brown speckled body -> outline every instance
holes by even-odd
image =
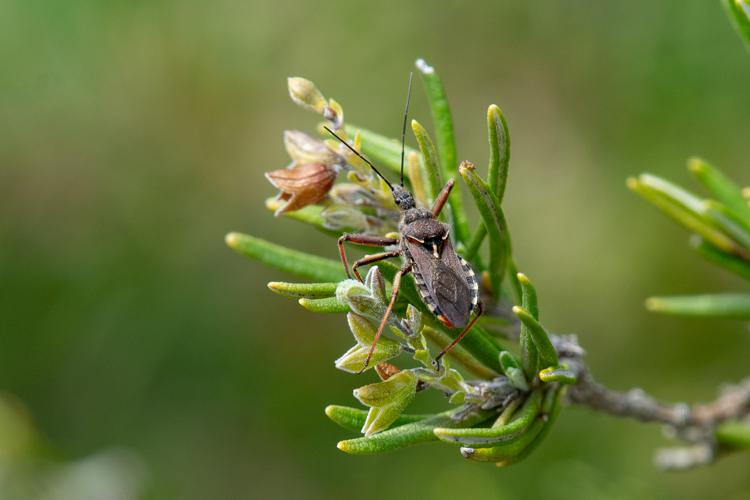
[[[457,255],[452,245],[449,235],[449,226],[437,220],[429,209],[411,208],[404,212],[399,227],[400,237],[400,247],[405,266],[411,264],[413,276],[422,299],[433,314],[448,327],[462,327],[466,325],[478,301],[478,283],[475,275],[469,264]]]
[[[450,179],[436,196],[431,210],[417,208],[414,197],[403,185],[403,166],[404,150],[402,142],[401,184],[393,185],[384,177],[371,162],[329,128],[325,127],[327,131],[353,153],[368,164],[378,176],[382,178],[391,189],[394,201],[402,213],[398,237],[363,234],[344,234],[338,240],[339,253],[348,277],[351,277],[344,247],[345,242],[384,248],[386,251],[366,256],[356,261],[351,270],[358,280],[362,281],[358,268],[364,265],[370,265],[388,258],[402,257],[404,266],[394,275],[391,297],[364,362],[362,371],[368,367],[378,341],[393,310],[399,291],[402,277],[411,272],[423,301],[431,312],[448,328],[463,327],[462,331],[434,358],[433,363],[439,370],[440,359],[458,344],[469,331],[482,314],[483,306],[478,297],[478,285],[475,274],[467,262],[456,254],[449,237],[449,227],[437,219],[446,204],[455,182]],[[404,135],[406,127],[406,112],[404,122]]]

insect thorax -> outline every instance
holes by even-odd
[[[400,223],[399,228],[403,232],[407,227],[409,225],[419,220],[426,219],[430,219],[435,220],[433,215],[431,211],[427,209],[421,208],[412,208],[403,212]]]

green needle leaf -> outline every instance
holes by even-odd
[[[497,196],[499,201],[502,202],[505,190],[509,168],[510,152],[510,134],[503,114],[499,107],[493,104],[488,109],[487,115],[488,135],[490,150],[490,154],[488,172],[488,184],[490,188]]]
[[[518,462],[527,456],[541,441],[551,427],[559,412],[559,395],[562,391],[556,386],[549,389],[545,395],[542,405],[542,414],[536,416],[532,423],[526,427],[524,431],[508,442],[492,447],[487,448],[465,447],[461,448],[461,452],[464,457],[479,461],[501,462],[497,466],[503,466]]]
[[[504,372],[514,386],[521,391],[525,392],[529,390],[529,387],[523,370],[519,361],[508,351],[504,351],[500,353],[499,360]]]
[[[481,268],[478,261],[479,259],[478,253],[486,235],[487,231],[485,226],[482,223],[476,230],[469,241],[463,254],[465,258],[477,264],[477,266]]]
[[[503,199],[508,176],[510,155],[510,136],[506,121],[499,107],[493,104],[488,109],[487,115],[488,135],[490,150],[488,173],[488,185],[491,191],[495,193],[501,204]],[[472,259],[476,255],[486,235],[486,226],[480,225],[472,237],[467,247],[466,257]]]
[[[527,276],[522,273],[517,273],[517,278],[521,287],[522,306],[532,315],[534,319],[539,319],[539,314],[537,294],[535,288]]]
[[[519,368],[521,367],[519,362],[513,354],[508,351],[502,351],[499,356],[499,360],[504,372],[509,368]]]
[[[641,174],[637,180],[639,183],[681,205],[687,210],[696,214],[701,214],[701,207],[702,200],[696,196],[682,188],[666,180],[656,176],[648,174]]]
[[[345,279],[345,273],[340,262],[289,249],[249,235],[234,232],[227,234],[225,239],[227,245],[238,253],[258,261],[270,267],[306,278],[311,280],[323,282],[338,281]]]
[[[323,313],[344,313],[350,310],[349,305],[338,301],[337,297],[329,297],[318,299],[301,298],[297,301],[302,307],[312,312]]]
[[[739,253],[746,257],[750,257],[750,225],[723,205],[713,200],[706,200],[703,205],[706,217],[723,230],[723,232],[729,236],[735,241],[744,247],[744,251]]]
[[[457,157],[452,116],[442,81],[433,68],[422,59],[418,59],[415,64],[422,78],[431,112],[439,151],[443,166],[443,172],[446,177],[450,177],[453,169],[457,167]]]
[[[540,418],[536,418],[527,428],[506,443],[499,445],[485,448],[465,447],[461,447],[461,454],[466,458],[478,461],[487,462],[496,462],[511,459],[522,453],[524,449],[530,445],[541,432],[546,422]]]
[[[482,315],[479,320],[479,324],[488,330],[494,335],[504,337],[506,338],[512,335],[511,332],[516,324],[514,319],[504,318],[506,317],[486,316]]]
[[[722,423],[716,428],[715,435],[718,443],[729,448],[741,448],[750,449],[750,421],[738,421],[727,421]]]
[[[495,339],[482,328],[475,324],[467,335],[462,340],[460,345],[475,358],[487,367],[498,373],[502,373],[502,369],[499,362],[499,357],[500,353],[503,349],[496,343]],[[446,330],[444,326],[431,314],[425,317],[430,327],[440,330],[449,335],[451,339],[455,339],[460,333],[461,329]]]
[[[408,178],[411,181],[412,193],[419,206],[428,206],[427,195],[423,178],[420,158],[418,154],[412,151],[406,158],[406,170]]]
[[[742,189],[719,170],[705,161],[699,158],[692,158],[688,160],[688,168],[693,175],[707,188],[716,199],[739,216],[745,220],[750,221],[750,208],[742,195]]]
[[[520,410],[517,411],[509,423],[497,427],[461,428],[435,428],[434,432],[438,439],[447,443],[478,448],[495,446],[513,440],[526,430],[537,417],[540,410],[543,391],[537,390],[529,395]]]
[[[522,322],[520,326],[519,342],[523,368],[526,375],[529,380],[533,380],[540,368],[539,352],[533,340],[529,327]],[[517,273],[517,280],[521,287],[521,296],[522,306],[537,320],[539,315],[536,291],[527,276],[522,273]]]
[[[481,217],[489,235],[490,253],[490,262],[489,271],[493,294],[499,295],[511,251],[508,227],[497,196],[490,190],[488,185],[477,175],[472,164],[464,162],[459,169],[460,174],[466,183],[479,210]]]
[[[528,329],[531,339],[538,351],[540,360],[543,366],[558,366],[558,360],[556,351],[550,340],[547,332],[541,324],[523,307],[513,306],[513,312]]]
[[[346,453],[358,455],[370,455],[407,447],[418,444],[438,440],[433,431],[437,427],[444,428],[454,426],[471,426],[482,422],[491,417],[495,413],[487,411],[474,412],[458,421],[453,418],[465,411],[464,407],[459,407],[422,421],[403,425],[366,437],[348,440],[339,442],[337,447]]]
[[[448,356],[455,360],[475,375],[483,379],[491,379],[497,376],[497,372],[488,368],[473,356],[463,345],[463,340],[449,352]],[[422,332],[428,339],[434,343],[441,349],[447,346],[454,338],[443,331],[432,327],[424,327]],[[471,333],[473,336],[476,332]]]
[[[717,317],[740,319],[750,319],[750,294],[740,294],[726,293],[724,294],[711,294],[687,296],[657,297],[652,297],[646,300],[646,309],[655,312],[678,315]]]
[[[546,422],[542,430],[532,442],[520,453],[513,458],[497,462],[495,466],[503,467],[517,463],[528,457],[544,439],[549,432],[557,418],[562,408],[561,396],[564,391],[564,388],[554,387],[545,395],[545,400],[543,405],[543,409],[547,418]]]
[[[729,16],[738,33],[745,43],[746,48],[750,51],[750,2],[747,0],[722,0]]]
[[[542,382],[549,383],[558,382],[564,384],[575,384],[577,380],[575,373],[572,371],[567,369],[554,367],[549,367],[539,372],[539,377]]]
[[[726,252],[742,254],[743,250],[733,240],[717,229],[713,223],[705,218],[703,214],[703,205],[701,200],[669,182],[654,176],[644,174],[636,178],[629,178],[627,182],[628,187],[640,195],[674,220],[688,229],[695,232],[721,250]]]
[[[357,409],[349,407],[336,405],[330,405],[325,408],[325,414],[334,422],[344,428],[353,431],[359,432],[364,424],[368,413],[368,410]],[[431,417],[431,415],[413,415],[401,414],[394,422],[391,427],[392,428],[411,423],[423,421]]]
[[[338,283],[334,282],[322,283],[300,283],[278,282],[270,282],[266,285],[270,290],[280,295],[296,298],[302,298],[315,299],[326,298],[335,296]]]
[[[429,203],[432,205],[436,199],[437,195],[444,185],[442,171],[439,166],[437,154],[435,147],[426,130],[418,121],[412,120],[411,125],[422,156],[423,180],[424,180]]]
[[[510,367],[506,369],[505,375],[506,374],[513,386],[522,391],[529,391],[529,386],[526,380],[525,373],[521,368]]]
[[[691,240],[691,246],[704,258],[736,274],[745,279],[750,280],[750,262],[732,254],[721,251],[700,237],[696,235]]]
[[[416,60],[416,66],[420,73],[426,92],[432,115],[438,151],[442,166],[443,178],[449,178],[453,177],[458,165],[452,116],[443,84],[435,70],[422,59]],[[460,189],[454,189],[450,196],[450,207],[456,227],[456,241],[466,241],[469,232],[463,209]]]

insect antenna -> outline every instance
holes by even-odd
[[[412,84],[413,72],[410,72],[409,77],[407,95],[406,103],[404,113],[402,132],[401,157],[400,184],[403,188],[404,182],[404,168],[405,146],[405,138],[407,123],[408,114],[410,102],[411,90]]]
[[[393,187],[391,183],[384,177],[370,161],[345,141],[329,128],[325,125],[323,128],[345,146],[353,153],[368,164],[378,176],[382,178],[391,190],[393,192]]]

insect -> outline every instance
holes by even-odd
[[[348,277],[351,277],[344,247],[344,242],[373,247],[397,247],[392,250],[365,256],[354,263],[351,269],[358,280],[363,281],[357,268],[389,258],[402,257],[403,265],[393,278],[391,298],[377,331],[362,370],[367,368],[377,343],[391,314],[399,292],[402,276],[412,273],[419,292],[426,306],[442,324],[449,328],[463,328],[460,334],[435,357],[436,368],[440,359],[462,340],[483,312],[483,307],[479,299],[478,280],[470,265],[455,252],[449,237],[449,226],[439,221],[438,217],[446,203],[454,185],[454,180],[449,180],[437,196],[431,209],[417,208],[413,195],[403,185],[405,133],[411,92],[412,75],[410,73],[402,133],[401,170],[400,184],[392,185],[365,156],[361,154],[329,128],[324,127],[329,133],[370,166],[377,175],[382,178],[391,190],[394,200],[401,213],[398,238],[392,238],[363,234],[345,234],[338,239],[339,253]]]

